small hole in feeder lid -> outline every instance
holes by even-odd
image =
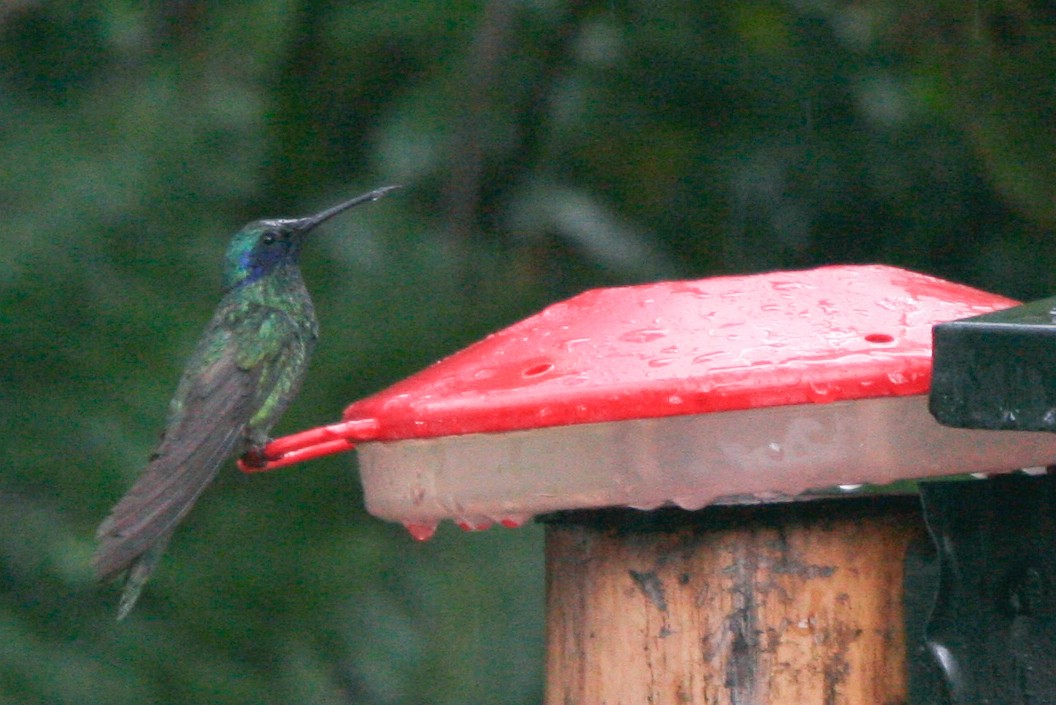
[[[865,340],[871,343],[890,343],[894,341],[894,337],[889,334],[883,333],[871,333],[864,336]]]
[[[542,362],[525,369],[522,373],[522,377],[532,377],[541,375],[553,369],[554,365],[550,362]]]

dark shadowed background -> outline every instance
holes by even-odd
[[[181,367],[218,299],[218,268],[227,237],[249,219],[307,214],[378,185],[401,183],[406,189],[320,229],[302,261],[322,325],[322,338],[302,394],[275,432],[282,434],[337,419],[346,405],[553,301],[595,286],[845,262],[880,262],[913,268],[1023,299],[1056,293],[1056,8],[1036,1],[922,3],[738,0],[724,2],[430,1],[205,3],[189,0],[75,3],[23,0],[0,5],[0,424],[0,701],[16,703],[205,703],[532,704],[542,697],[542,549],[538,527],[465,534],[447,525],[425,545],[364,513],[353,454],[253,478],[228,468],[178,532],[160,570],[127,623],[115,624],[116,590],[95,585],[89,567],[94,527],[129,484],[153,446]]]

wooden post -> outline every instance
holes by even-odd
[[[907,693],[902,602],[903,561],[909,543],[925,534],[918,499],[871,497],[748,507],[716,507],[697,512],[620,510],[558,514],[547,527],[547,705],[691,704],[708,705],[894,705],[905,702]]]

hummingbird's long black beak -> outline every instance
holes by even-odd
[[[349,209],[362,204],[375,201],[402,187],[393,185],[380,188],[358,196],[311,216],[296,220],[292,224],[295,229],[302,234],[308,232],[327,220]]]

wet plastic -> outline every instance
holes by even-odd
[[[359,444],[360,469],[369,512],[384,519],[428,526],[448,517],[470,529],[557,510],[621,505],[647,509],[670,504],[692,510],[714,503],[756,503],[793,499],[811,489],[863,483],[884,484],[899,480],[975,472],[1002,472],[1056,460],[1056,434],[966,430],[941,426],[928,414],[926,394],[852,401],[556,427],[498,434],[477,434]]]
[[[972,472],[1003,472],[1056,460],[1056,435],[959,430],[940,427],[927,413],[933,325],[1014,306],[1016,301],[921,274],[884,266],[835,266],[812,270],[651,284],[590,291],[545,309],[346,409],[343,421],[280,439],[268,447],[269,468],[358,447],[368,509],[381,517],[404,522],[425,538],[443,517],[472,529],[499,523],[513,526],[542,511],[614,505],[652,507],[670,503],[693,509],[714,501],[761,501],[788,498],[812,488]]]
[[[758,274],[592,290],[547,308],[346,409],[345,422],[377,424],[359,440],[395,440],[510,431],[555,426],[926,393],[931,380],[931,325],[1016,305],[1013,300],[921,274],[886,266],[837,266],[804,271]]]

